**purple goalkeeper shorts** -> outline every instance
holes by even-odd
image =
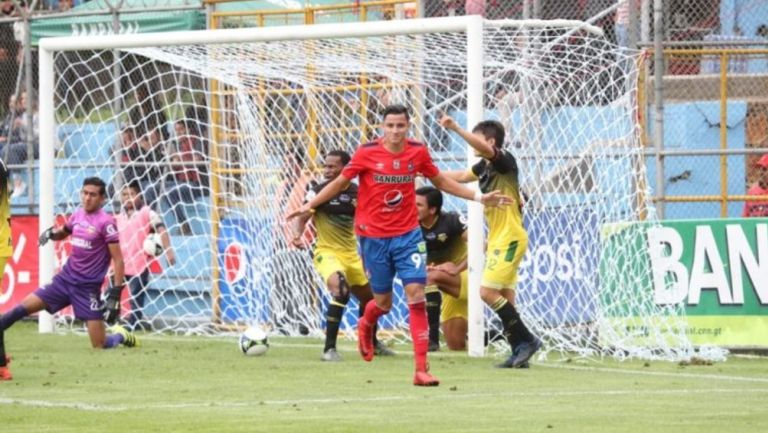
[[[34,292],[46,305],[46,311],[52,314],[57,312],[66,307],[72,305],[75,318],[85,321],[92,320],[103,320],[103,302],[101,299],[101,284],[87,283],[80,283],[74,284],[56,275],[51,284],[39,288]]]

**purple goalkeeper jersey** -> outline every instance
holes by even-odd
[[[80,208],[73,213],[65,224],[65,228],[71,233],[71,242],[72,248],[70,256],[59,275],[72,283],[102,283],[110,265],[111,257],[107,244],[119,242],[118,230],[113,216],[100,209],[90,214]]]

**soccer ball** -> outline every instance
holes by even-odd
[[[143,243],[143,249],[146,254],[152,257],[156,257],[162,254],[164,250],[161,240],[161,236],[157,233],[150,233],[146,238]]]
[[[239,336],[239,345],[240,349],[245,356],[259,356],[265,354],[269,347],[267,335],[259,326],[251,326]]]

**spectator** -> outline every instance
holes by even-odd
[[[175,123],[176,138],[174,151],[170,158],[172,171],[167,177],[165,186],[168,200],[171,205],[177,221],[180,225],[180,230],[183,235],[188,235],[192,233],[184,207],[185,204],[193,204],[195,200],[203,195],[204,186],[202,184],[201,172],[206,158],[203,141],[197,132],[195,125],[191,120],[181,120]]]
[[[14,39],[12,23],[7,22],[5,23],[0,23],[0,77],[17,77],[18,65],[16,62],[17,51],[19,51],[19,43]],[[9,80],[0,85],[0,104],[4,104],[8,100],[9,96],[15,93],[15,87],[12,80]],[[3,106],[0,111],[4,113]]]
[[[7,143],[18,140],[18,138],[14,139],[11,135],[15,132],[13,128],[15,120],[18,115],[18,105],[15,95],[11,94],[8,99],[8,110],[1,123],[0,124],[0,157],[5,158],[4,150]]]
[[[761,157],[757,164],[758,168],[758,181],[747,190],[747,196],[768,196],[768,154]],[[746,201],[742,215],[744,217],[768,217],[768,199],[763,200],[756,200]]]
[[[10,137],[8,140],[7,149],[4,149],[4,153],[7,153],[7,160],[9,164],[20,164],[27,160],[28,156],[28,140],[31,140],[34,158],[39,158],[39,135],[38,114],[33,97],[31,122],[30,126],[26,111],[29,100],[26,92],[22,92],[18,102],[16,115],[12,121]]]
[[[161,164],[164,159],[163,141],[160,138],[160,131],[156,129],[151,132],[142,135],[138,140],[137,144],[128,146],[128,163],[123,172],[126,183],[138,182],[141,186],[141,190],[144,201],[151,208],[155,210],[158,204],[157,201],[159,194],[159,189],[162,183],[162,177]]]
[[[465,10],[467,15],[476,15],[485,16],[486,8],[486,0],[465,0]]]
[[[623,0],[621,2],[616,10],[614,28],[616,44],[621,47],[628,47],[629,43],[629,29],[630,7],[637,6],[631,4],[635,0]]]
[[[149,84],[143,83],[136,88],[134,93],[135,99],[135,105],[130,109],[129,114],[130,121],[138,136],[143,136],[156,130],[160,131],[163,140],[169,140],[169,134],[166,128],[167,119],[162,106],[157,100],[156,96],[151,94]]]
[[[59,0],[58,3],[58,11],[61,12],[65,12],[71,10],[73,6],[73,0]]]
[[[0,11],[3,17],[10,17],[18,15],[18,13],[12,0],[3,0],[0,4]]]

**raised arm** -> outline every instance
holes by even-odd
[[[464,170],[451,170],[449,171],[441,171],[445,176],[454,180],[459,183],[468,183],[476,181],[477,177],[473,175],[470,171]]]
[[[481,194],[478,190],[477,192],[466,187],[457,182],[453,179],[440,172],[435,176],[430,178],[430,180],[436,188],[455,196],[472,201],[477,201],[487,206],[494,207],[509,205],[515,201],[512,198],[502,194],[498,190],[490,192],[486,194]]]
[[[351,181],[343,176],[339,176],[329,183],[309,201],[301,206],[300,208],[290,213],[286,217],[286,221],[301,216],[311,216],[315,208],[334,197],[350,185]]]
[[[477,151],[478,155],[491,160],[497,152],[494,146],[486,140],[484,136],[467,131],[459,126],[451,116],[444,115],[440,120],[440,124],[447,129],[456,132],[466,142]]]

